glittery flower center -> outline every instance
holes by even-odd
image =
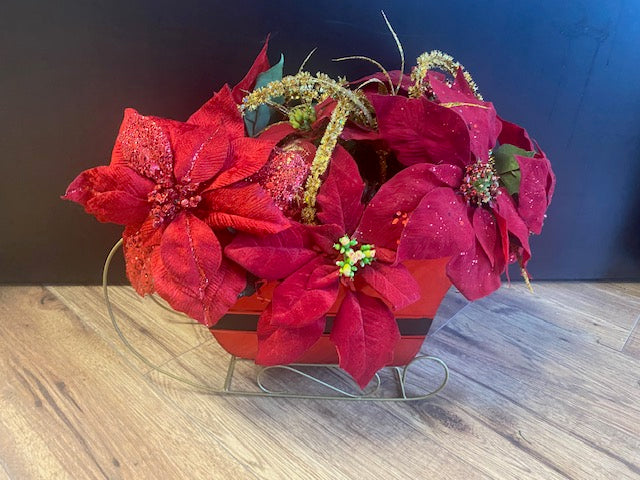
[[[376,251],[374,245],[366,244],[361,245],[358,250],[353,249],[359,244],[355,239],[351,239],[349,236],[345,235],[338,240],[338,242],[332,246],[342,255],[336,264],[339,268],[338,272],[340,277],[353,278],[359,266],[362,267],[369,265],[375,260]]]
[[[170,222],[174,218],[183,210],[196,208],[203,198],[198,193],[201,184],[194,183],[170,185],[164,184],[157,184],[148,196],[148,201],[152,203],[151,211],[151,215],[153,219],[153,226],[158,229],[162,224]]]
[[[499,194],[499,178],[491,161],[486,163],[478,162],[472,165],[467,166],[465,174],[460,190],[467,202],[467,204],[479,206],[486,204],[491,205],[496,196]]]

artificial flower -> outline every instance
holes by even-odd
[[[394,347],[400,337],[392,310],[400,309],[419,299],[418,284],[403,265],[395,263],[395,251],[376,244],[376,232],[384,233],[383,229],[364,232],[359,227],[364,208],[361,201],[364,185],[354,160],[343,148],[337,146],[328,173],[317,197],[319,225],[295,224],[288,230],[261,238],[239,234],[224,251],[229,257],[255,275],[266,280],[279,280],[270,304],[261,315],[258,326],[259,350],[255,362],[268,365],[293,362],[318,340],[324,330],[327,313],[335,306],[337,310],[330,338],[336,347],[340,364],[361,386],[365,386],[377,370],[391,361]]]
[[[261,187],[244,181],[262,167],[274,145],[272,141],[244,138],[244,126],[229,88],[225,87],[184,123],[142,115],[132,109],[127,109],[113,152],[110,165],[94,168],[81,173],[70,185],[64,198],[80,203],[100,221],[117,223],[127,226],[123,234],[127,273],[132,284],[141,295],[156,291],[177,310],[184,312],[206,325],[212,325],[233,303],[246,284],[243,271],[223,257],[220,237],[228,228],[258,234],[275,233],[287,227],[289,223]]]

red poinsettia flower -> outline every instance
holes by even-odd
[[[224,250],[229,257],[260,278],[283,281],[274,289],[271,303],[261,316],[258,325],[259,347],[256,363],[269,365],[293,362],[315,343],[324,331],[327,313],[335,304],[339,305],[330,337],[338,352],[340,366],[364,387],[378,370],[391,361],[394,347],[400,337],[392,310],[402,308],[420,299],[418,285],[403,264],[394,264],[395,251],[378,245],[376,234],[385,232],[380,229],[363,231],[359,226],[364,207],[361,201],[364,185],[354,160],[344,149],[338,146],[331,161],[328,174],[319,192],[317,199],[319,225],[296,224],[286,231],[261,238],[239,235]]]
[[[541,233],[546,211],[551,201],[554,192],[556,180],[550,162],[540,147],[531,140],[526,130],[515,124],[500,119],[502,126],[502,130],[498,138],[498,143],[513,145],[527,152],[533,153],[533,156],[513,155],[519,166],[520,178],[517,205],[517,212],[525,222],[530,231],[536,234]]]
[[[110,165],[93,168],[82,173],[72,182],[63,198],[80,203],[100,221],[118,223],[126,226],[123,236],[127,273],[134,288],[142,295],[156,291],[176,309],[207,325],[212,325],[233,303],[246,284],[243,271],[223,257],[221,242],[229,227],[254,234],[275,233],[287,227],[288,222],[259,184],[243,182],[262,167],[274,146],[273,142],[244,137],[244,126],[230,89],[226,86],[184,123],[140,114],[132,109],[127,109],[114,147]]]

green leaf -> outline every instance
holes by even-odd
[[[269,123],[274,109],[266,105],[262,105],[255,110],[245,113],[244,119],[247,130],[249,136],[254,137],[258,135]],[[284,55],[281,54],[280,60],[268,70],[258,75],[256,82],[255,89],[265,86],[271,82],[281,80],[283,75]],[[276,103],[282,103],[285,99],[278,97],[271,100]]]
[[[496,171],[500,178],[500,182],[508,191],[510,195],[512,195],[519,192],[521,178],[521,174],[518,162],[515,158],[515,155],[527,157],[533,157],[535,152],[531,151],[527,151],[510,144],[504,144],[493,151]]]

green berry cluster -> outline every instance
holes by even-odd
[[[291,109],[289,113],[289,122],[294,129],[305,131],[310,130],[312,125],[316,120],[316,114],[315,109],[311,103],[304,103]]]
[[[358,269],[358,265],[362,267],[369,265],[374,261],[376,252],[374,245],[366,244],[360,246],[358,250],[353,249],[358,245],[358,241],[346,235],[337,240],[339,241],[332,246],[343,256],[342,260],[338,260],[336,264],[339,268],[339,275],[344,277],[353,278]]]

